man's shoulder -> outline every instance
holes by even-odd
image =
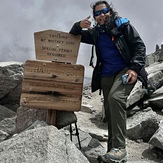
[[[115,20],[116,27],[118,28],[122,26],[123,25],[128,25],[130,23],[128,19],[123,17],[117,17]]]

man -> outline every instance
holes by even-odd
[[[92,7],[93,11],[93,15],[95,20],[97,24],[94,28],[91,28],[90,16],[83,20],[79,22],[75,23],[70,31],[71,34],[78,35],[82,35],[81,42],[95,45],[97,58],[97,62],[93,73],[92,82],[92,93],[98,89],[102,89],[103,94],[104,98],[104,104],[105,112],[108,124],[108,132],[107,153],[104,155],[99,157],[98,159],[104,162],[108,162],[112,161],[119,162],[126,160],[127,153],[126,150],[126,144],[125,140],[126,136],[126,102],[127,98],[135,84],[137,79],[141,80],[145,87],[147,78],[144,67],[145,63],[145,51],[146,49],[144,44],[137,31],[130,23],[127,19],[119,17],[116,11],[105,1],[97,1]],[[124,83],[122,80],[122,76],[126,74],[124,78],[123,77]],[[83,30],[83,28],[87,28],[87,30]],[[97,81],[98,78],[101,81]]]

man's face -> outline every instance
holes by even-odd
[[[96,22],[100,25],[104,25],[107,18],[108,16],[109,18],[110,14],[109,10],[106,6],[105,4],[101,4],[95,7],[95,11],[94,15]]]

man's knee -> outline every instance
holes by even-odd
[[[122,104],[126,103],[126,96],[124,96],[118,92],[116,92],[109,94],[108,100],[109,102],[109,104],[116,103],[122,103]]]

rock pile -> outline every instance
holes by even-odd
[[[57,163],[67,162],[68,163],[77,162],[85,163],[89,162],[96,163],[96,159],[99,154],[105,154],[105,147],[101,144],[107,140],[107,125],[102,120],[102,97],[97,97],[90,93],[90,86],[88,85],[84,86],[83,91],[82,107],[80,112],[58,112],[57,127],[49,126],[45,121],[47,112],[43,109],[24,108],[19,105],[23,75],[23,63],[15,62],[2,62],[0,65],[0,77],[1,75],[0,87],[0,162],[21,162],[25,163],[38,162],[46,162],[51,163],[55,161]],[[156,162],[161,162],[163,159],[163,96],[163,65],[162,61],[163,55],[163,45],[160,50],[158,46],[155,53],[147,56],[147,63],[146,68],[150,85],[154,88],[151,95],[145,98],[144,99],[147,90],[141,88],[141,83],[138,81],[130,95],[127,101],[127,107],[134,106],[127,111],[128,115],[127,124],[127,133],[128,139],[135,141],[142,141],[148,143],[154,148],[152,148]],[[72,143],[69,139],[69,124],[78,120],[78,127],[82,149],[79,149],[77,138],[75,137]],[[91,123],[95,125],[92,128],[85,118],[85,113],[89,113]],[[95,97],[95,99],[90,102],[89,101]],[[97,104],[97,99],[99,100]]]

